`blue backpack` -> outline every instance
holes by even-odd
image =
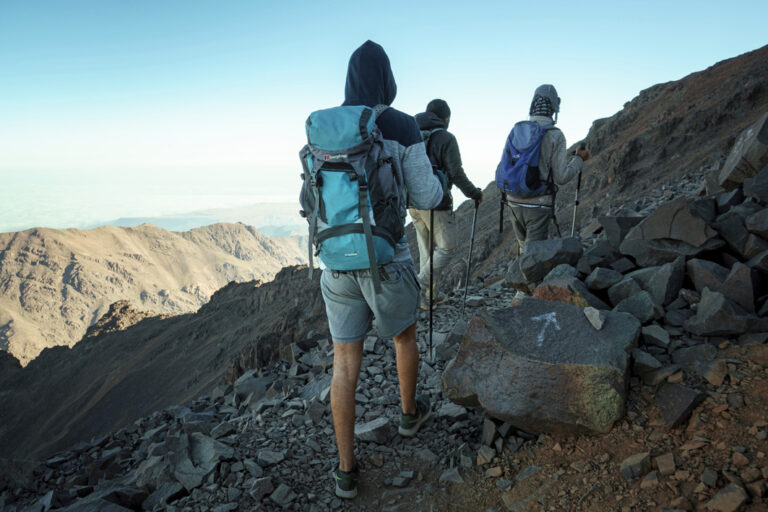
[[[538,196],[552,193],[553,184],[550,177],[547,181],[542,182],[539,175],[539,158],[542,139],[547,130],[554,128],[554,126],[543,127],[533,121],[521,121],[514,125],[507,139],[501,161],[496,170],[495,182],[502,192],[513,196],[525,198]]]
[[[342,106],[313,112],[306,121],[307,144],[299,153],[304,170],[300,201],[303,215],[309,222],[309,254],[310,276],[313,263],[313,252],[328,269],[340,271],[370,269],[376,292],[380,291],[380,280],[377,267],[392,261],[396,245],[404,236],[405,206],[403,180],[399,166],[394,165],[393,157],[387,153],[375,119],[388,108],[385,104],[372,108],[365,106]]]

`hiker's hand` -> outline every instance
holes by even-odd
[[[478,205],[482,202],[483,198],[483,194],[481,190],[479,193],[479,197],[476,198],[475,201]]]
[[[582,158],[583,162],[588,160],[590,156],[589,152],[585,149],[578,149],[575,154]]]

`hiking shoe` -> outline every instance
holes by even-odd
[[[429,402],[426,398],[420,398],[416,400],[416,414],[402,414],[400,425],[398,430],[400,435],[406,437],[412,437],[416,435],[422,424],[426,422],[431,416],[431,410]]]
[[[332,476],[335,482],[335,493],[338,498],[351,499],[357,497],[357,484],[359,476],[359,471],[357,467],[350,472],[341,471],[338,466],[332,473]]]

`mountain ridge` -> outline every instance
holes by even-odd
[[[301,237],[267,238],[248,225],[219,223],[179,233],[167,231],[148,224],[136,227],[103,226],[92,230],[35,228],[21,232],[0,233],[0,347],[9,352],[26,365],[45,347],[74,344],[82,337],[88,327],[99,319],[113,302],[128,299],[141,308],[167,314],[178,314],[196,310],[217,290],[229,282],[271,278],[284,266],[303,262],[305,258]]]

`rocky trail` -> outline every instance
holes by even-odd
[[[364,342],[364,356],[357,396],[356,450],[361,468],[360,496],[348,502],[335,498],[330,473],[336,462],[329,398],[333,359],[316,282],[306,280],[306,269],[285,268],[272,283],[228,285],[194,315],[150,319],[118,303],[71,352],[49,351],[25,368],[1,353],[0,415],[11,404],[26,415],[7,430],[4,449],[15,458],[0,459],[0,511],[170,510],[175,511],[291,510],[434,511],[768,511],[768,182],[768,96],[758,76],[764,76],[767,47],[678,81],[649,88],[612,118],[596,122],[591,133],[601,141],[592,154],[606,172],[584,171],[590,192],[579,220],[580,236],[531,243],[517,259],[509,232],[498,234],[498,197],[489,192],[480,208],[476,254],[465,317],[460,314],[464,255],[456,255],[446,275],[448,301],[435,310],[434,358],[427,356],[427,314],[422,311],[418,330],[421,361],[418,393],[429,396],[434,414],[414,439],[397,435],[400,405],[393,345],[370,332]],[[48,373],[76,410],[99,405],[56,440],[57,424],[12,387]],[[77,379],[63,367],[82,368],[77,373],[97,372],[99,355],[110,351],[113,374],[96,388],[70,386]],[[457,209],[457,225],[466,233],[473,207],[468,202]],[[20,445],[37,457],[12,452]],[[120,316],[125,308],[138,324]],[[752,78],[740,81],[739,68]],[[49,447],[69,446],[52,454]]]

